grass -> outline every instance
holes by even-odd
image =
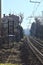
[[[0,65],[23,65],[21,64],[17,64],[19,63],[14,64],[8,63],[2,64],[4,63],[0,63]]]

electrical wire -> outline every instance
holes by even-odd
[[[40,3],[39,2],[35,10],[33,10],[32,14],[34,17],[34,15],[37,10],[39,6],[43,0],[41,0]],[[35,3],[34,8],[36,4],[37,3]]]
[[[36,3],[38,4],[35,10],[32,11],[32,14],[31,14],[33,17],[32,18],[34,18],[35,11],[36,12],[39,6],[43,0],[41,0],[40,3]],[[29,20],[30,23],[32,19],[31,19],[31,17],[27,17],[30,18]],[[33,9],[35,8],[36,2],[35,4]]]
[[[41,3],[37,1],[32,1],[30,0],[31,3]]]

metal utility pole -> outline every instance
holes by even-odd
[[[1,0],[0,1],[0,37],[1,35]]]
[[[0,23],[1,21],[1,0],[0,1]]]

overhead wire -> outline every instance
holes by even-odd
[[[32,9],[34,9],[36,4],[38,4],[35,10],[33,10],[31,15],[33,16],[32,19],[33,17],[34,19],[34,15],[37,10],[39,6],[43,0],[41,0],[40,3],[36,3],[34,4],[34,8]],[[31,17],[30,16],[29,22],[31,22],[31,18]]]
[[[40,3],[39,2],[35,10],[33,10],[32,14],[34,17],[34,15],[37,10],[39,6],[43,0],[41,0]],[[37,3],[35,3],[34,8],[36,4]]]
[[[34,1],[30,0],[31,3],[41,3],[37,1]]]
[[[34,5],[33,10],[31,15],[33,15],[27,18],[34,18],[34,15],[38,8],[40,4],[43,0],[41,0],[40,3],[37,3],[38,4],[35,10],[34,9],[36,4],[35,2]]]

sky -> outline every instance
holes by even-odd
[[[2,2],[1,2],[2,4],[1,4],[1,9],[2,9],[2,16],[3,16],[3,14],[5,14],[8,15],[10,12],[11,14],[16,14],[16,15],[19,15],[20,12],[23,14],[24,17],[23,21],[21,25],[24,29],[27,29],[28,28],[30,29],[32,22],[34,22],[34,18],[28,18],[29,16],[33,16],[33,14],[34,14],[34,16],[39,16],[42,15],[42,11],[43,11],[43,0],[31,0],[31,1],[37,1],[40,2],[40,4],[39,3],[31,3],[30,0],[1,0]],[[34,12],[34,13],[33,13]]]

